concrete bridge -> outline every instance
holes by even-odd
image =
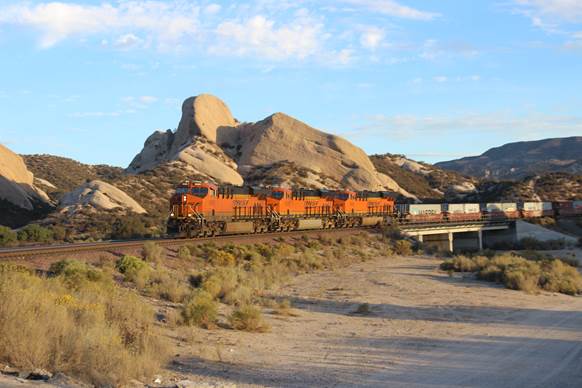
[[[495,244],[502,243],[514,244],[517,240],[516,225],[515,221],[503,220],[484,220],[482,221],[452,222],[432,223],[419,223],[401,224],[400,228],[404,234],[414,237],[427,246],[433,247],[439,250],[452,252],[462,250],[482,250]]]

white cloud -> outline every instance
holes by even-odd
[[[135,35],[131,33],[127,33],[129,34],[125,34],[118,37],[114,44],[115,47],[121,49],[129,49],[141,46],[143,44],[143,40]]]
[[[139,99],[139,101],[145,104],[151,104],[157,101],[158,99],[157,97],[151,96],[140,96]]]
[[[322,50],[323,37],[323,25],[308,17],[300,16],[289,23],[280,25],[260,14],[246,20],[233,20],[222,22],[217,26],[216,31],[218,38],[218,43],[210,48],[211,53],[223,54],[234,54],[240,56],[257,56],[275,60],[294,58],[301,60],[314,55]]]
[[[419,20],[432,20],[440,15],[436,13],[422,11],[414,8],[402,5],[393,0],[340,0],[341,2],[355,6],[359,6],[368,10],[382,14],[406,19]]]
[[[47,2],[34,5],[27,3],[0,8],[0,24],[12,24],[30,27],[41,32],[40,47],[49,48],[68,38],[75,37],[83,37],[99,34],[126,32],[128,30],[139,30],[155,39],[159,46],[163,47],[187,35],[195,34],[198,29],[198,7],[183,2],[173,1],[168,2],[140,0],[136,1],[121,1],[113,5],[105,3],[96,6],[92,5],[56,2]]]
[[[457,116],[426,116],[400,115],[388,116],[381,114],[368,117],[367,122],[349,134],[359,136],[370,134],[383,134],[393,136],[397,138],[413,138],[417,136],[425,136],[432,133],[441,136],[452,133],[465,132],[487,134],[493,133],[510,134],[523,138],[538,138],[556,136],[568,136],[582,133],[582,116],[554,115],[534,113],[526,115],[518,115],[505,112],[493,112],[489,113],[476,113]]]
[[[515,0],[516,4],[521,7],[521,10],[527,13],[531,17],[534,24],[543,25],[545,19],[559,20],[569,22],[577,22],[582,21],[582,1],[578,0]]]
[[[444,76],[436,76],[432,79],[436,82],[439,83],[446,83],[448,81],[448,77]]]
[[[361,45],[365,48],[371,50],[375,50],[382,42],[385,36],[385,32],[383,29],[376,27],[367,27],[361,35],[360,40]]]
[[[213,15],[219,13],[222,7],[218,4],[212,3],[214,4],[210,4],[204,7],[204,13],[208,15]]]

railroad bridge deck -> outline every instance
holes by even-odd
[[[517,240],[516,228],[514,220],[480,220],[478,221],[448,222],[430,223],[404,223],[399,225],[403,233],[416,238],[427,245],[452,252],[456,250],[481,250],[485,247],[501,242],[512,243]]]

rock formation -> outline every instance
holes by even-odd
[[[260,175],[275,177],[273,171],[287,170],[287,175],[272,183],[316,187],[364,189],[375,190],[393,190],[411,196],[390,177],[377,171],[365,152],[341,137],[325,133],[283,113],[277,113],[255,123],[239,124],[233,117],[228,107],[219,98],[204,94],[199,96],[186,99],[182,107],[182,116],[176,131],[156,132],[147,139],[142,150],[133,160],[126,171],[133,173],[141,173],[168,162],[176,163],[176,167],[186,169],[220,183],[240,185],[246,181],[251,184],[264,184]],[[281,166],[294,167],[282,170]]]
[[[27,168],[22,158],[5,147],[0,144],[0,199],[6,200],[14,205],[26,210],[33,210],[38,203],[46,204],[50,203],[48,196],[41,190],[34,185],[34,176]]]
[[[577,137],[553,138],[535,141],[529,141],[509,143],[499,147],[492,148],[479,156],[462,158],[455,160],[436,163],[438,167],[481,178],[505,180],[506,179],[521,179],[528,176],[533,176],[553,172],[564,172],[574,174],[582,174],[582,136]]]
[[[112,185],[98,180],[94,180],[85,183],[75,190],[64,195],[60,202],[60,208],[62,212],[74,212],[80,209],[85,208],[103,210],[107,210],[120,209],[140,214],[146,213],[146,210],[126,193]]]

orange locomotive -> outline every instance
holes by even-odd
[[[301,189],[293,190],[285,188],[262,189],[256,190],[250,187],[220,186],[209,183],[187,181],[180,185],[171,199],[170,214],[168,222],[168,233],[183,235],[188,237],[246,233],[260,233],[276,231],[337,228],[364,226],[372,226],[391,222],[394,209],[394,199],[387,193],[378,192],[328,191]]]

